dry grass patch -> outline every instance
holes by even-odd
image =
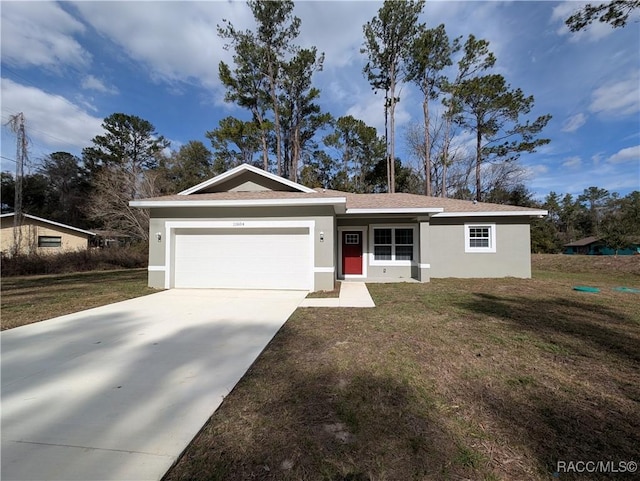
[[[311,292],[305,297],[310,298],[339,298],[340,295],[341,283],[340,281],[337,281],[333,290]]]
[[[133,269],[131,270],[103,271],[68,274],[2,278],[1,314],[1,326],[3,330],[40,321],[90,308],[96,307],[156,292],[147,286],[147,269]]]
[[[604,290],[598,295],[571,291],[572,280],[565,265],[554,271],[536,271],[533,279],[462,280],[458,279],[435,280],[428,284],[369,284],[376,309],[298,309],[198,435],[165,480],[325,480],[338,481],[551,479],[557,460],[636,460],[640,436],[640,295]],[[586,276],[606,288],[623,283],[640,288],[637,274],[593,268]],[[612,479],[610,475],[589,474],[589,479]],[[568,474],[561,474],[562,479],[581,479]]]

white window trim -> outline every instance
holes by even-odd
[[[465,247],[465,253],[496,253],[496,223],[464,223]],[[470,247],[470,228],[489,228],[489,247]]]
[[[337,259],[338,271],[338,277],[342,279],[366,279],[367,277],[367,232],[367,228],[363,226],[355,226],[351,227],[347,226],[342,226],[337,228],[338,234],[337,238],[338,250],[337,248],[338,255]],[[344,231],[352,231],[361,233],[362,257],[362,275],[345,275],[343,271],[342,260],[342,239]]]
[[[419,242],[417,225],[413,224],[374,224],[369,226],[369,264],[372,266],[412,266],[417,265],[418,253],[418,248]],[[376,260],[375,258],[374,245],[374,229],[412,229],[413,233],[413,260]],[[395,231],[392,234],[392,257],[395,257]]]

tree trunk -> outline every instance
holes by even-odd
[[[425,196],[432,196],[431,179],[431,168],[430,145],[430,124],[429,113],[428,98],[426,95],[423,102],[424,124],[424,132],[425,136],[424,145],[424,158],[425,180]]]
[[[442,184],[441,197],[447,197],[446,178],[447,180],[447,170],[449,159],[450,135],[451,120],[448,114],[445,118],[445,127],[444,142],[442,156]]]
[[[390,104],[390,128],[389,163],[389,180],[390,184],[389,193],[395,193],[395,120],[394,116],[395,110],[395,97],[392,97]],[[392,94],[395,95],[394,89],[396,88],[392,88]]]
[[[391,177],[390,179],[391,168],[389,158],[389,131],[388,127],[389,109],[390,105],[389,103],[388,90],[386,90],[385,95],[385,104],[384,108],[385,114],[385,157],[386,163],[387,185],[387,192],[391,192]]]
[[[271,99],[273,104],[275,133],[276,135],[276,148],[277,170],[278,176],[282,175],[282,167],[281,134],[280,121],[277,96],[276,91],[276,80],[272,61],[269,58],[268,63],[268,69]]]
[[[292,165],[291,169],[290,178],[293,182],[297,182],[298,168],[300,156],[300,128],[297,124],[294,131],[294,137],[292,153]]]
[[[258,126],[260,130],[261,142],[262,146],[263,162],[263,169],[267,172],[269,167],[268,150],[267,137],[264,128],[264,120],[261,114],[257,108],[253,108],[252,112],[256,121],[258,122]]]
[[[482,134],[480,130],[480,121],[478,120],[476,127],[476,164],[475,168],[476,188],[476,201],[481,202],[481,166],[482,160],[481,155],[481,148]]]
[[[265,131],[261,129],[261,139],[263,154],[263,169],[267,172],[269,168],[268,149],[267,139]]]

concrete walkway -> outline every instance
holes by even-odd
[[[170,290],[1,332],[1,480],[119,480],[160,480],[306,295],[304,291]]]
[[[364,282],[341,282],[341,285],[339,298],[308,298],[303,300],[299,307],[361,307],[363,308],[376,307]]]

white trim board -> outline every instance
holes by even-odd
[[[274,206],[296,206],[319,205],[327,205],[346,204],[346,198],[323,198],[316,197],[312,198],[288,199],[262,199],[240,200],[187,200],[154,200],[149,200],[129,201],[130,207],[148,208],[171,207],[251,207]]]
[[[314,272],[317,273],[334,273],[335,271],[335,267],[314,267]]]
[[[450,217],[492,217],[515,216],[546,216],[549,212],[546,210],[533,210],[531,211],[497,211],[475,212],[443,212],[435,214],[431,217],[437,218]]]

